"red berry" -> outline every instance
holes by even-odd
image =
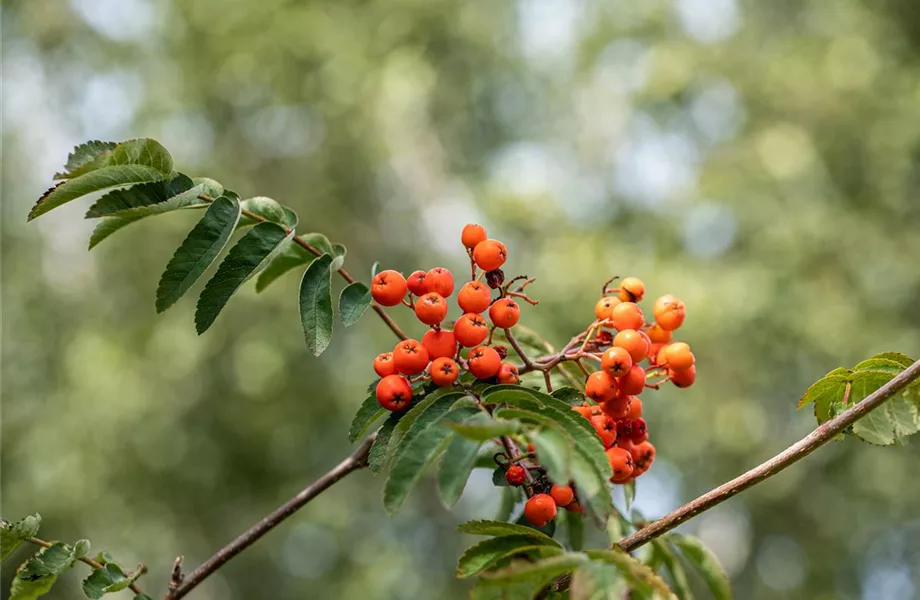
[[[479,243],[487,239],[487,234],[485,228],[477,224],[468,224],[462,229],[461,240],[465,247],[471,250],[475,248]]]
[[[695,366],[691,366],[690,368],[679,371],[669,370],[669,377],[675,386],[682,388],[689,387],[695,382],[696,372]]]
[[[429,360],[429,354],[426,348],[416,340],[409,339],[400,342],[394,347],[393,354],[393,359],[397,371],[405,375],[414,375],[422,372],[428,364]]]
[[[551,486],[550,494],[557,506],[566,507],[574,501],[574,493],[571,486],[555,484]]]
[[[376,397],[380,405],[384,408],[391,411],[399,411],[408,407],[411,402],[412,396],[412,390],[411,385],[406,378],[398,375],[389,375],[380,380],[376,387]]]
[[[611,418],[616,419],[620,419],[629,414],[633,397],[620,391],[613,398],[605,402],[601,406],[603,412]]]
[[[502,362],[497,375],[498,382],[502,384],[515,384],[520,381],[518,369],[515,365],[506,362]]]
[[[525,503],[524,513],[527,520],[536,527],[543,527],[555,518],[557,511],[557,507],[555,502],[551,496],[547,494],[536,494]]]
[[[407,286],[409,291],[416,296],[421,296],[428,292],[429,290],[426,283],[426,271],[418,270],[412,273],[407,279]]]
[[[646,358],[649,350],[649,344],[639,331],[632,329],[624,329],[619,331],[613,341],[613,346],[623,348],[628,351],[634,363],[640,362]]]
[[[635,420],[642,417],[643,408],[642,401],[639,397],[635,396],[630,396],[630,406],[629,411],[626,417],[631,420]]]
[[[442,329],[440,330],[429,330],[423,335],[422,344],[429,353],[429,357],[431,360],[442,357],[454,357],[457,349],[457,343],[455,334],[451,331]]]
[[[489,310],[489,315],[490,319],[495,326],[502,329],[508,329],[516,325],[520,317],[520,307],[512,298],[504,298],[494,302]]]
[[[526,480],[526,469],[519,465],[511,465],[507,470],[505,474],[506,481],[513,486],[519,486],[524,484]]]
[[[469,371],[478,379],[487,379],[495,376],[499,371],[501,364],[501,359],[497,351],[490,347],[486,346],[479,346],[469,351],[468,358]]]
[[[617,392],[617,380],[603,371],[598,371],[593,373],[587,378],[585,390],[585,395],[598,403],[602,403],[614,397]]]
[[[418,298],[415,304],[415,312],[418,319],[423,323],[430,325],[438,324],[443,321],[447,314],[448,310],[448,305],[444,297],[436,292],[429,292]]]
[[[403,275],[396,271],[392,270],[386,270],[379,273],[373,278],[371,289],[373,299],[379,304],[385,306],[394,306],[400,303],[405,296],[408,288],[407,282]]]
[[[432,361],[430,369],[431,379],[434,384],[440,387],[444,387],[451,386],[457,379],[459,375],[459,367],[453,359],[448,357],[440,357]]]
[[[458,342],[465,347],[473,347],[482,343],[489,336],[489,328],[483,317],[475,313],[467,313],[457,320],[454,327],[454,332]]]
[[[397,372],[393,359],[393,355],[392,352],[378,354],[374,361],[374,371],[381,377],[387,377],[385,376],[396,374]]]
[[[622,347],[614,346],[606,350],[602,355],[601,366],[604,372],[613,377],[620,377],[626,374],[633,365],[633,360],[628,350]]]
[[[612,308],[609,321],[612,326],[619,331],[630,329],[638,330],[644,325],[644,317],[642,312],[638,305],[632,302],[622,302]]]
[[[484,271],[492,271],[498,269],[503,265],[507,258],[507,250],[504,244],[497,240],[487,239],[477,244],[473,251],[473,258],[477,265]]]
[[[689,345],[683,342],[674,342],[666,346],[665,356],[669,369],[676,371],[680,371],[688,369],[695,365],[695,358],[690,349]]]
[[[646,441],[648,438],[648,429],[646,421],[643,419],[639,418],[631,421],[630,425],[631,433],[629,437],[630,441],[635,444],[639,444]]]
[[[453,292],[454,288],[454,279],[452,274],[448,269],[441,267],[437,267],[428,271],[425,280],[429,292],[436,292],[445,298],[449,297]]]
[[[598,415],[590,417],[590,421],[596,432],[606,448],[611,446],[617,441],[617,430],[614,422],[608,415]]]
[[[686,309],[684,304],[680,299],[673,295],[665,295],[656,300],[653,307],[653,313],[656,321],[663,330],[672,331],[678,329],[682,324],[686,315]]]
[[[620,390],[625,394],[632,395],[640,395],[644,390],[646,379],[646,371],[640,366],[634,364],[627,374],[617,379]]]
[[[457,300],[459,307],[466,313],[481,313],[488,309],[492,300],[490,291],[487,285],[479,281],[471,281],[464,284],[460,289],[458,293]]]
[[[614,483],[622,483],[631,475],[634,467],[632,456],[627,450],[619,447],[611,447],[606,452],[613,471],[613,475],[611,479]]]

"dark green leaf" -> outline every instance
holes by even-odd
[[[96,140],[86,142],[78,146],[69,154],[67,162],[62,173],[56,173],[53,179],[69,179],[101,167],[108,163],[113,150],[119,145],[115,142],[105,142]]]
[[[100,198],[88,209],[85,218],[96,218],[164,203],[178,196],[181,197],[183,205],[195,203],[202,205],[206,202],[197,198],[199,192],[191,179],[187,176],[181,173],[172,179],[138,184],[127,188],[113,190]]]
[[[515,507],[520,499],[522,492],[520,488],[507,486],[501,489],[501,494],[499,506],[495,519],[499,521],[506,521],[511,518]]]
[[[503,581],[507,582],[533,580],[538,579],[545,583],[556,577],[572,570],[588,562],[586,554],[571,552],[533,562],[517,561],[508,567],[484,573],[483,577],[493,581]]]
[[[368,459],[368,467],[372,473],[376,474],[380,473],[386,462],[388,445],[394,429],[404,413],[391,413],[380,428],[369,452]]]
[[[545,467],[552,481],[563,482],[571,481],[572,476],[571,464],[575,446],[563,433],[554,429],[546,428],[532,433],[527,437],[535,446],[541,465]]]
[[[97,191],[139,183],[163,180],[173,176],[172,159],[166,149],[154,140],[146,139],[124,141],[115,147],[105,161],[104,165],[91,161],[82,165],[82,174],[74,176],[50,189],[42,196],[31,210],[28,218],[31,220],[75,199]]]
[[[43,548],[40,552],[31,558],[19,568],[12,583],[9,600],[31,600],[47,593],[55,583],[59,575],[71,567],[76,560],[88,549],[88,542],[78,543],[73,547],[57,542],[47,548]]]
[[[376,393],[371,393],[365,400],[359,408],[352,421],[349,431],[348,437],[350,442],[354,442],[363,435],[374,422],[389,412],[385,409],[381,407],[376,398]]]
[[[592,560],[605,562],[616,566],[622,575],[631,586],[653,593],[662,598],[673,598],[674,594],[663,579],[648,566],[640,562],[624,551],[617,548],[609,550],[589,550],[585,552]]]
[[[437,481],[439,494],[446,508],[452,508],[459,499],[467,481],[473,469],[479,449],[483,444],[458,435],[454,435],[444,453],[441,463]]]
[[[572,550],[579,551],[583,549],[584,543],[584,521],[583,514],[571,511],[563,510],[566,526],[566,530],[568,538],[569,544]]]
[[[548,540],[562,547],[559,543],[543,533],[531,527],[512,523],[491,520],[474,520],[461,524],[456,531],[473,535],[494,536],[521,535],[529,535]]]
[[[705,582],[716,600],[730,600],[733,596],[728,578],[715,555],[700,539],[691,536],[676,534],[669,534],[666,539],[694,566]]]
[[[331,274],[329,267],[333,259],[330,255],[325,254],[312,262],[305,272],[301,281],[299,300],[300,312],[303,331],[308,348],[314,356],[319,356],[327,348],[331,341],[333,332],[333,313],[331,291]]]
[[[34,514],[25,517],[17,522],[9,522],[3,521],[0,525],[0,562],[5,561],[16,548],[20,546],[22,542],[37,535],[41,522],[41,518],[39,514]]]
[[[416,434],[447,414],[457,401],[463,397],[463,393],[447,388],[441,388],[429,394],[416,402],[405,412],[403,417],[396,426],[390,439],[388,453],[388,460],[392,460],[401,451],[400,447],[410,430]]]
[[[199,222],[190,232],[169,262],[160,280],[156,294],[156,312],[163,312],[178,300],[195,282],[214,260],[229,240],[240,214],[240,206],[236,199],[224,196],[213,202]]]
[[[393,458],[384,487],[384,507],[388,515],[392,516],[400,509],[406,498],[417,483],[428,466],[434,462],[447,445],[454,434],[450,429],[439,423],[434,423],[415,435],[407,435],[402,448]]]
[[[610,564],[599,562],[590,562],[578,567],[573,574],[570,590],[571,600],[621,600],[628,596],[629,590],[618,569]]]
[[[449,422],[445,423],[453,430],[462,436],[472,440],[485,441],[501,436],[517,434],[520,430],[520,422],[513,420],[495,419],[487,413],[478,412],[462,423]]]
[[[341,320],[346,327],[350,326],[356,323],[364,313],[370,305],[372,298],[369,288],[364,284],[360,282],[355,282],[342,289],[339,299],[339,309]]]
[[[258,275],[255,286],[256,292],[261,292],[276,280],[289,271],[313,261],[316,257],[295,243],[289,243],[284,246],[283,250],[276,255],[272,260]]]
[[[82,588],[85,595],[92,600],[98,600],[108,593],[120,591],[129,587],[141,574],[139,570],[134,572],[130,576],[125,573],[119,565],[110,562],[102,568],[94,569],[90,575],[83,581]]]
[[[284,209],[281,204],[271,198],[260,196],[247,199],[241,202],[241,209],[258,216],[267,221],[285,225],[286,217]],[[255,225],[259,221],[244,214],[242,215],[238,224],[238,228]]]
[[[196,310],[195,321],[197,332],[201,335],[209,328],[232,295],[250,278],[267,265],[281,249],[282,245],[294,234],[276,223],[264,222],[254,226],[232,247],[214,275],[207,283],[199,298]]]
[[[570,406],[577,406],[582,404],[585,400],[584,394],[576,388],[566,386],[564,387],[558,388],[552,392],[551,396],[560,400]]]
[[[486,539],[474,545],[465,551],[458,561],[457,577],[463,578],[472,576],[485,569],[490,568],[503,559],[519,554],[538,549],[551,549],[550,554],[559,555],[564,551],[550,540],[545,540],[529,535],[511,535]]]

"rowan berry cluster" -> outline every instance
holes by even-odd
[[[457,292],[456,301],[463,314],[451,324],[445,324],[449,308],[448,300],[454,293],[455,283],[453,274],[447,268],[437,267],[428,271],[418,270],[406,277],[394,270],[383,271],[374,275],[371,291],[374,301],[383,306],[405,305],[413,310],[418,320],[430,327],[421,340],[409,339],[400,341],[392,351],[378,355],[374,361],[374,370],[381,378],[376,387],[376,397],[381,406],[394,412],[409,408],[413,395],[412,384],[427,380],[440,387],[455,385],[463,369],[477,379],[511,384],[519,381],[518,368],[505,360],[508,351],[504,346],[492,345],[492,334],[496,328],[506,330],[515,326],[520,318],[520,307],[512,296],[527,298],[521,292],[509,289],[518,277],[506,283],[501,268],[508,256],[506,246],[498,240],[488,239],[485,229],[481,225],[469,224],[464,227],[461,239],[471,260],[471,278]],[[462,352],[464,348],[470,348],[464,357]],[[488,323],[482,315],[488,312]],[[493,289],[498,291],[497,297],[493,297]]]

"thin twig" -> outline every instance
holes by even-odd
[[[367,438],[346,459],[308,486],[287,502],[262,519],[221,549],[184,579],[177,589],[168,591],[164,600],[178,600],[188,594],[211,574],[285,520],[321,493],[352,472],[365,468],[368,464],[368,455],[376,433]]]
[[[508,342],[520,357],[524,364],[524,368],[530,370],[534,370],[534,364],[517,340],[510,329],[504,329],[503,331]]]
[[[77,559],[80,561],[95,569],[103,569],[106,567],[103,564],[89,557],[84,556]],[[26,541],[44,548],[49,548],[53,546],[53,543],[33,537],[28,537]],[[144,593],[134,582],[128,587],[136,594],[140,595]],[[147,572],[147,567],[141,563],[132,574],[139,571],[142,575]]]

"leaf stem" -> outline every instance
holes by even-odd
[[[103,564],[89,557],[84,556],[78,558],[79,561],[84,563],[94,569],[102,569],[106,568]],[[41,539],[33,537],[28,537],[26,541],[44,548],[50,548],[54,544]],[[142,595],[143,591],[133,582],[129,587],[136,595]],[[144,564],[140,564],[134,572],[140,571],[141,575],[147,572],[147,568]]]

